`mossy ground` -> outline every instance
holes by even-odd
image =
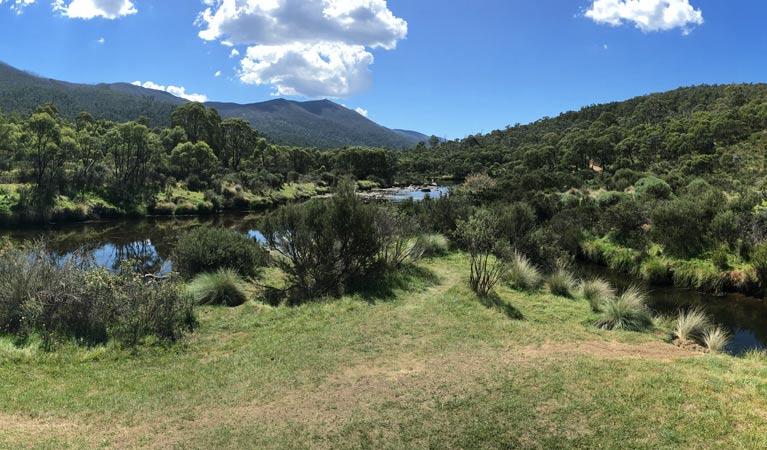
[[[364,448],[388,449],[421,448],[508,449],[513,448],[704,449],[767,448],[767,362],[723,356],[695,354],[669,344],[662,333],[606,332],[591,326],[595,318],[587,301],[556,297],[543,293],[523,294],[502,286],[491,300],[481,301],[466,288],[468,271],[466,255],[456,254],[423,261],[387,284],[364,293],[298,307],[268,307],[252,302],[237,308],[206,307],[200,310],[200,329],[173,347],[146,346],[131,354],[111,347],[90,349],[65,348],[50,354],[32,347],[20,348],[0,339],[0,449],[129,448],[219,449]]]

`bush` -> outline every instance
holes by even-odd
[[[364,203],[356,194],[354,182],[346,179],[340,182],[335,196],[330,199],[317,199],[298,205],[289,205],[281,208],[266,218],[262,225],[262,231],[269,246],[276,255],[274,262],[287,275],[288,289],[294,302],[324,296],[339,296],[355,281],[371,274],[386,240],[380,233],[382,229],[375,225],[380,213],[375,206]]]
[[[596,325],[600,328],[608,330],[641,331],[647,329],[652,323],[652,318],[649,309],[646,304],[646,294],[637,287],[633,286],[628,289],[619,297],[614,297],[604,302],[602,306],[603,310],[601,318],[598,320]]]
[[[173,254],[174,269],[186,277],[190,278],[198,274],[214,272],[220,269],[230,269],[245,277],[257,275],[259,268],[265,266],[267,257],[266,253],[256,241],[241,233],[231,230],[208,227],[199,227],[182,235],[179,239]]]
[[[668,199],[672,194],[672,188],[668,183],[654,176],[648,176],[650,177],[645,177],[637,181],[635,185],[636,193],[641,197],[647,197],[657,199]]]
[[[660,257],[650,257],[642,262],[640,269],[640,274],[643,279],[649,283],[657,285],[668,285],[671,279],[670,268],[668,261]]]
[[[222,269],[214,273],[199,274],[189,285],[188,290],[197,305],[221,305],[233,307],[244,304],[247,300],[247,295],[245,291],[245,283],[237,272],[230,269]]]
[[[111,340],[127,345],[137,345],[144,338],[151,336],[172,342],[192,328],[195,322],[192,303],[175,280],[169,279],[161,282],[127,270],[121,270],[114,274],[87,265],[75,257],[61,261],[40,244],[28,244],[21,247],[4,247],[0,253],[0,329],[21,336],[39,335],[48,348],[58,340],[70,338],[82,343],[102,343]]]
[[[573,275],[565,269],[560,268],[548,277],[546,284],[550,293],[557,296],[571,298],[573,290],[575,289],[577,282]]]
[[[497,217],[492,211],[481,209],[474,213],[469,220],[459,222],[457,232],[469,250],[470,256],[470,272],[469,285],[473,291],[482,297],[486,297],[498,282],[505,269],[505,265],[502,257],[506,249],[502,247],[504,243],[497,241],[499,222]]]
[[[724,288],[727,281],[727,276],[715,268],[712,262],[695,259],[690,260],[674,260],[672,266],[673,278],[674,286],[681,288],[687,288],[715,292],[721,292]]]
[[[757,278],[762,289],[763,290],[767,290],[767,243],[762,243],[755,246],[751,253],[751,262],[756,272]]]
[[[615,297],[615,291],[607,281],[599,278],[591,278],[593,279],[583,281],[580,286],[580,295],[589,302],[592,309],[595,313],[601,311],[603,303]]]
[[[450,242],[448,238],[441,234],[424,234],[417,237],[415,244],[421,256],[426,257],[444,256],[449,252],[450,246]]]
[[[543,281],[543,277],[540,270],[530,262],[530,260],[516,250],[512,255],[508,264],[507,273],[508,280],[513,287],[520,290],[534,290],[540,287]]]
[[[691,342],[693,341],[702,342],[705,331],[710,327],[711,323],[709,316],[701,309],[697,307],[694,307],[686,312],[680,312],[675,323],[672,331],[674,336],[680,340],[686,342]]]

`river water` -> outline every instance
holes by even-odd
[[[163,274],[172,270],[171,252],[179,235],[186,230],[199,226],[210,226],[232,229],[247,234],[256,240],[263,241],[263,236],[258,232],[260,215],[225,214],[211,217],[152,218],[136,220],[83,223],[5,231],[0,231],[0,236],[8,236],[14,241],[44,239],[50,249],[62,258],[70,257],[75,252],[83,252],[99,266],[114,270],[125,260],[141,261],[145,272]],[[644,286],[650,293],[650,306],[657,313],[675,315],[679,310],[697,306],[703,307],[717,322],[730,330],[734,338],[729,350],[734,355],[753,348],[767,348],[767,301],[734,294],[715,296],[670,287]],[[641,283],[626,276],[611,273],[605,268],[588,265],[578,268],[579,276],[586,277],[596,275],[606,278],[619,288],[623,288],[632,283]],[[395,200],[404,200],[407,196],[419,200],[428,195],[422,192],[402,191]],[[429,195],[438,196],[443,193],[439,191]]]

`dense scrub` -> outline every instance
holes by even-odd
[[[173,255],[174,269],[187,278],[203,273],[214,272],[220,269],[230,269],[243,276],[248,277],[255,276],[261,267],[266,265],[268,255],[255,240],[237,231],[204,226],[196,228],[181,235],[178,239]]]
[[[89,344],[104,343],[111,340],[124,345],[133,346],[150,337],[173,342],[194,326],[195,320],[191,299],[173,278],[162,280],[143,276],[127,268],[114,273],[90,266],[87,262],[74,257],[61,261],[40,244],[28,244],[17,247],[4,242],[0,251],[0,331],[13,334],[21,338],[39,336],[47,347],[70,339]]]

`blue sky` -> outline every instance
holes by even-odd
[[[767,3],[759,0],[538,0],[79,0],[0,0],[0,61],[51,78],[87,83],[140,81],[169,89],[171,85],[216,101],[257,102],[280,96],[298,100],[328,97],[353,109],[364,108],[372,120],[393,128],[407,128],[451,138],[532,121],[580,107],[693,84],[767,81],[767,32],[763,26]]]

